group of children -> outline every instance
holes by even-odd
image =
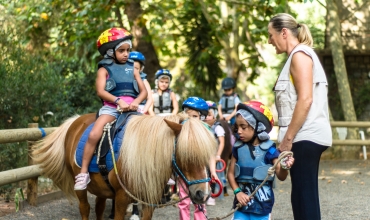
[[[218,104],[212,101],[206,101],[199,97],[190,97],[182,103],[182,110],[191,117],[204,121],[210,128],[218,142],[218,147],[215,151],[214,157],[210,158],[210,169],[212,178],[219,179],[225,178],[221,173],[216,174],[216,162],[220,162],[225,140],[225,131],[217,121],[218,114],[220,120],[226,120],[233,126],[237,140],[232,151],[232,158],[227,173],[228,181],[235,194],[234,208],[238,202],[244,206],[235,212],[234,219],[269,219],[274,201],[274,196],[272,190],[272,178],[261,187],[253,198],[248,197],[262,181],[260,176],[266,176],[267,169],[276,162],[279,152],[273,142],[269,140],[269,134],[273,125],[272,113],[266,106],[257,101],[241,102],[239,97],[234,91],[236,84],[234,79],[227,77],[222,82],[222,88],[224,92]],[[99,111],[99,115],[89,135],[84,151],[83,161],[80,174],[76,176],[75,190],[85,190],[90,180],[88,169],[96,145],[102,134],[104,125],[118,117],[120,113],[118,109],[122,111],[136,111],[152,115],[160,115],[177,114],[179,110],[178,102],[174,93],[169,88],[173,76],[165,69],[158,70],[155,76],[155,84],[156,88],[152,91],[144,73],[145,57],[139,52],[130,52],[132,45],[131,41],[132,35],[126,30],[122,28],[110,28],[102,33],[98,39],[97,44],[99,52],[104,58],[98,65],[96,84],[97,95],[103,100],[103,106]],[[293,157],[288,157],[283,167],[279,163],[276,169],[276,176],[281,180],[285,179],[294,161]],[[186,199],[179,202],[180,218],[184,220],[190,219],[190,199]],[[194,219],[206,219],[205,213],[206,209],[204,205],[195,205]],[[186,188],[179,187],[179,198],[187,196]],[[211,197],[207,203],[212,206],[216,203]]]

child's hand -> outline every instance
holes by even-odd
[[[236,194],[236,197],[238,201],[241,205],[246,206],[250,201],[250,197],[246,194],[242,192],[240,192]]]
[[[219,179],[216,172],[212,172],[211,175],[211,179],[219,180]]]
[[[283,169],[290,169],[294,163],[294,158],[291,156],[289,155],[283,159],[280,163]]]
[[[224,118],[224,120],[229,121],[231,118],[228,116]]]
[[[139,103],[138,104],[135,100],[130,104],[129,109],[131,111],[137,111]]]
[[[117,104],[118,104],[119,108],[124,112],[127,112],[129,110],[129,106],[126,102],[121,99],[120,99]]]

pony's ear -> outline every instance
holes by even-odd
[[[176,136],[181,132],[182,126],[182,125],[175,122],[170,121],[166,119],[164,119],[164,120],[167,124],[174,132]]]

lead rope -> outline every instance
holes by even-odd
[[[128,190],[122,182],[119,176],[118,171],[116,166],[116,162],[114,154],[114,152],[111,139],[110,132],[108,132],[108,140],[111,152],[114,169],[116,176],[117,179],[120,185],[131,198],[135,200],[139,203],[150,206],[154,206],[158,208],[164,207],[176,204],[185,199],[189,198],[189,196],[187,196],[177,201],[172,202],[164,204],[151,204],[144,201],[135,196],[131,193]]]
[[[289,151],[284,151],[279,155],[278,159],[273,166],[268,169],[268,173],[262,183],[253,191],[249,197],[253,197],[261,187],[262,187],[269,177],[269,176],[273,176],[275,172],[275,169],[278,163],[286,157],[289,156],[293,156],[293,152]],[[243,206],[239,203],[236,206],[236,208],[226,215],[222,217],[218,217],[210,218],[210,220],[219,220],[224,219],[228,217],[234,213],[240,208]]]
[[[105,124],[105,125],[103,129],[103,134],[102,136],[99,144],[97,154],[98,152],[97,159],[97,164],[99,164],[100,155],[101,151],[101,147],[105,136],[108,131],[109,136],[109,140],[111,143],[110,136],[110,132],[109,132],[112,126],[116,121],[118,119],[116,119],[113,121]]]

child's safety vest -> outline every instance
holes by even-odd
[[[138,96],[139,92],[137,81],[135,80],[133,68],[133,61],[129,60],[124,64],[119,64],[115,63],[113,59],[105,58],[98,63],[98,68],[104,67],[108,71],[109,77],[106,82],[105,90],[115,96],[130,96],[135,98]]]
[[[265,163],[265,156],[268,151],[274,151],[269,153],[273,154],[276,150],[276,148],[272,148],[276,144],[272,141],[268,140],[263,142],[258,146],[254,146],[254,150],[253,152],[255,159],[252,158],[249,148],[247,143],[244,143],[238,140],[233,147],[237,148],[238,159],[235,165],[235,176],[236,182],[247,183],[261,183],[266,177],[268,173],[268,169],[273,165]],[[274,177],[269,176],[268,181],[273,181]]]
[[[232,95],[228,96],[227,97],[224,93],[222,96],[220,101],[222,109],[222,113],[226,113],[229,114],[233,112],[235,108],[235,98],[238,97],[238,94],[234,93]]]
[[[162,96],[158,94],[157,90],[153,90],[153,104],[154,112],[155,114],[164,113],[171,113],[173,109],[172,105],[171,94],[171,90],[169,89],[167,90],[162,92]]]

